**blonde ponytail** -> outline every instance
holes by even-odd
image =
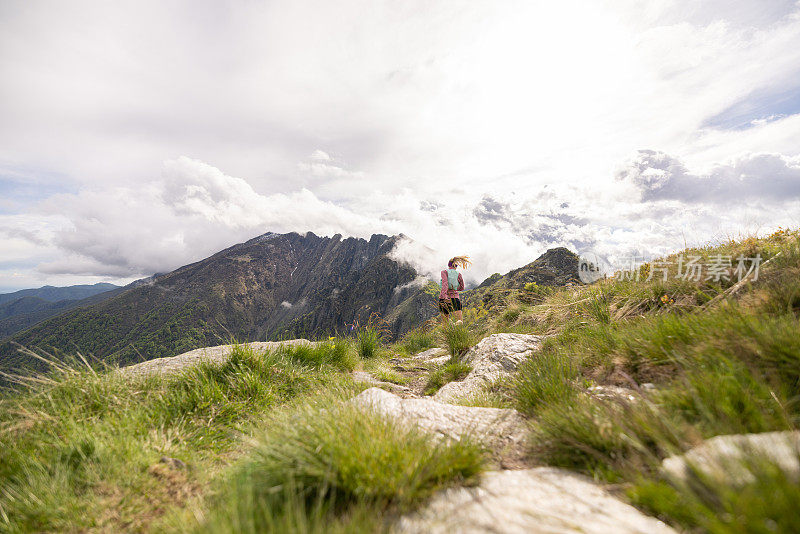
[[[469,256],[457,256],[450,259],[448,263],[448,266],[458,267],[459,266],[465,269],[469,267],[472,263],[469,258]]]

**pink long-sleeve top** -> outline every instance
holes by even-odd
[[[464,290],[464,284],[463,279],[461,273],[458,274],[458,290],[452,290],[448,288],[449,284],[448,283],[447,270],[441,270],[441,284],[440,299],[455,298],[459,298],[459,291]]]

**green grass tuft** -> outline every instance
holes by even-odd
[[[406,354],[413,355],[432,347],[436,346],[436,336],[433,330],[422,327],[410,331],[405,334],[401,342],[400,347]]]
[[[552,343],[546,342],[544,347],[537,353],[524,362],[517,373],[516,390],[517,408],[523,413],[534,416],[540,408],[555,403],[569,401],[577,395],[577,388],[575,384],[579,371],[577,366],[569,354],[562,354]]]
[[[325,365],[330,365],[340,370],[351,371],[357,366],[359,359],[351,341],[346,338],[336,338],[314,345],[306,345],[302,344],[281,346],[277,351],[279,355],[294,363],[311,366],[319,368]]]
[[[239,532],[276,530],[267,526],[276,518],[309,516],[293,513],[295,509],[315,511],[311,516],[317,527],[326,521],[357,531],[367,526],[374,527],[375,521],[365,526],[365,510],[377,515],[388,509],[401,511],[411,509],[439,489],[450,485],[475,483],[484,465],[483,450],[470,440],[442,441],[414,427],[402,426],[363,407],[340,402],[341,397],[333,395],[302,405],[275,418],[268,426],[270,430],[260,441],[251,457],[218,499],[208,521],[200,530],[216,530],[217,525],[236,525]],[[300,531],[305,531],[309,523],[303,523]]]
[[[429,373],[427,382],[424,389],[424,395],[433,395],[446,384],[453,381],[461,380],[467,376],[472,369],[470,365],[451,358],[451,360]]]
[[[379,351],[382,335],[380,331],[376,328],[367,326],[360,329],[358,332],[356,339],[356,346],[358,355],[364,359],[370,359],[376,357]]]
[[[25,391],[10,393],[0,398],[0,529],[17,532],[144,529],[157,511],[177,504],[176,495],[197,490],[218,457],[236,449],[243,431],[264,412],[339,379],[329,371],[298,366],[273,353],[262,355],[245,346],[238,346],[224,364],[203,363],[173,377],[134,378],[113,372],[96,374],[85,367],[58,371]],[[179,476],[173,493],[149,470],[164,455],[182,460],[194,468]]]
[[[475,338],[465,323],[448,322],[441,328],[441,333],[444,342],[451,356],[455,358],[459,357],[468,349],[476,343]]]
[[[782,532],[800,532],[800,516],[796,513],[800,505],[800,486],[796,477],[788,474],[772,461],[757,455],[747,455],[741,463],[752,475],[752,480],[736,484],[697,473],[687,481],[639,478],[627,492],[634,504],[651,513],[667,519],[689,530],[701,529],[706,532],[719,533]]]

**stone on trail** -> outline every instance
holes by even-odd
[[[436,347],[434,348],[428,349],[412,356],[412,359],[417,360],[426,361],[443,356],[447,354],[447,350],[440,348]]]
[[[188,367],[195,366],[203,361],[221,364],[227,361],[232,350],[236,345],[230,344],[196,349],[172,357],[158,358],[121,368],[117,371],[123,374],[131,376],[152,375],[170,375],[179,373]],[[261,342],[253,342],[240,344],[258,351],[274,350],[282,346],[301,345],[315,345],[319,343],[303,339],[294,339],[285,341]]]
[[[526,422],[516,410],[508,409],[456,406],[425,398],[403,398],[378,388],[369,388],[353,398],[350,402],[371,408],[381,414],[445,437],[455,439],[465,435],[471,436],[486,446],[496,450],[500,454],[520,447],[524,442]]]
[[[748,467],[748,462],[756,462],[753,467],[757,468],[759,460],[775,464],[789,476],[795,479],[800,478],[800,431],[779,431],[752,434],[722,435],[711,438],[682,455],[669,457],[663,460],[662,465],[664,472],[680,480],[686,480],[695,471],[710,477],[714,480],[728,484],[741,484],[753,481],[755,477]]]
[[[587,388],[586,393],[593,398],[602,401],[613,401],[633,403],[639,401],[639,393],[632,389],[628,388],[610,385],[599,385]]]
[[[552,468],[533,468],[535,469],[486,472],[478,486],[453,488],[438,492],[421,510],[400,518],[393,528],[393,532],[410,534],[423,533],[532,533],[620,533],[664,534],[676,532],[661,521],[645,515],[633,507],[617,499],[585,477],[564,470]]]
[[[379,380],[367,372],[361,371],[353,371],[351,375],[354,381],[368,384],[391,391],[406,394],[411,394],[411,389],[402,385]]]
[[[444,402],[473,395],[480,392],[484,387],[499,379],[510,376],[515,372],[520,363],[536,351],[540,349],[544,336],[510,333],[500,333],[487,336],[476,345],[468,350],[461,359],[473,368],[464,380],[447,383],[434,395],[434,399]]]

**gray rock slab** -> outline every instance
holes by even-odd
[[[485,387],[499,379],[510,376],[515,372],[520,363],[540,348],[544,337],[534,335],[510,333],[501,333],[488,336],[483,339],[462,357],[463,361],[474,367],[464,380],[449,383],[445,385],[434,395],[434,399],[445,402],[477,394]]]
[[[350,401],[371,408],[379,413],[444,437],[455,439],[465,435],[471,436],[488,447],[500,451],[523,444],[526,432],[526,422],[516,410],[493,408],[460,406],[443,403],[427,398],[403,398],[378,388],[369,388]]]
[[[393,531],[406,534],[439,533],[505,533],[512,534],[535,533],[594,533],[598,534],[617,533],[665,534],[676,532],[664,523],[643,513],[616,498],[585,477],[556,468],[536,468],[524,470],[497,471],[486,473],[478,486],[470,488],[452,488],[438,493],[419,511],[401,518],[394,526]]]
[[[776,465],[791,477],[800,478],[800,431],[781,431],[751,434],[723,435],[711,438],[682,455],[668,457],[662,461],[662,468],[667,474],[680,480],[687,480],[694,470],[722,482],[730,484],[746,483],[754,479],[747,462],[767,461]]]

